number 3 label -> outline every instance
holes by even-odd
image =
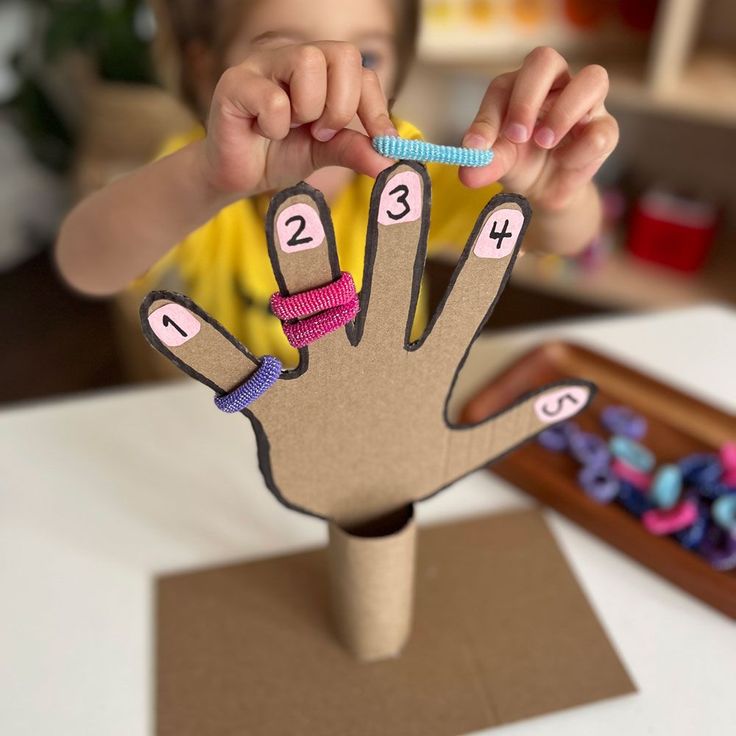
[[[559,389],[543,395],[534,403],[534,410],[538,419],[544,423],[548,424],[565,420],[575,415],[585,406],[590,394],[589,389],[582,386],[573,386]]]
[[[378,222],[383,225],[388,225],[411,222],[419,219],[421,212],[421,180],[419,174],[413,171],[404,171],[389,179],[382,192],[379,207]]]
[[[283,209],[278,216],[276,226],[279,246],[285,253],[292,253],[319,247],[325,240],[325,232],[318,213],[306,203],[297,203]]]
[[[148,318],[149,325],[154,333],[163,344],[169,347],[179,347],[197,335],[201,328],[200,322],[186,309],[180,305],[173,303],[169,303],[152,312]]]

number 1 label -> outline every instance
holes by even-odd
[[[179,304],[169,303],[152,312],[148,317],[149,324],[153,332],[163,344],[169,347],[179,347],[197,335],[201,328],[200,322],[186,309]]]

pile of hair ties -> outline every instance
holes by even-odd
[[[423,162],[432,162],[463,167],[481,167],[489,165],[493,159],[494,155],[492,150],[448,146],[435,144],[420,140],[414,140],[393,136],[379,136],[372,139],[374,149],[384,157],[396,160],[409,160]]]
[[[538,437],[539,444],[551,451],[568,453],[581,465],[577,479],[582,489],[591,499],[603,504],[615,502],[640,519],[646,530],[654,535],[671,537],[681,545],[704,558],[717,570],[736,569],[736,442],[725,442],[718,453],[695,453],[671,462],[659,464],[653,453],[641,442],[647,434],[647,419],[624,406],[610,405],[602,411],[600,417],[601,424],[611,435],[608,440],[591,432],[586,432],[573,422],[566,422],[543,431]]]

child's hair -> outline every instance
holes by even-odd
[[[148,0],[156,14],[157,32],[154,47],[154,56],[162,82],[186,103],[201,118],[205,117],[194,72],[194,46],[209,50],[227,49],[237,34],[248,0]],[[394,89],[385,91],[394,97],[404,82],[415,54],[418,34],[421,0],[393,0],[397,23],[396,51],[398,64]],[[220,65],[224,72],[224,59],[219,59]]]

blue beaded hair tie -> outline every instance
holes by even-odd
[[[398,160],[410,160],[424,162],[433,162],[464,167],[480,167],[489,165],[495,156],[492,150],[478,149],[440,145],[418,140],[407,139],[395,136],[377,136],[372,139],[374,149],[380,154],[388,158]]]
[[[264,356],[260,365],[254,373],[239,386],[229,393],[214,397],[215,404],[218,409],[226,413],[237,413],[242,411],[274,385],[281,375],[282,365],[278,359],[272,356]]]

